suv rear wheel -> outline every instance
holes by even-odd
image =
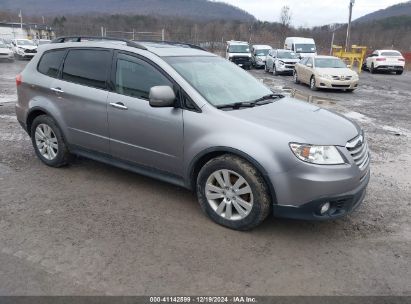
[[[219,224],[232,229],[241,230],[249,230],[259,225],[269,215],[271,207],[270,198],[267,186],[260,173],[249,163],[241,158],[227,154],[211,160],[203,166],[199,173],[197,180],[197,193],[200,205],[205,213],[214,221]]]
[[[31,128],[31,137],[33,146],[37,155],[44,164],[53,167],[60,167],[65,165],[69,162],[70,155],[61,131],[60,129],[52,118],[46,115],[40,115],[34,119]]]

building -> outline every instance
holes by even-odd
[[[22,23],[24,24],[18,23],[0,22],[0,38],[12,39],[16,38],[33,39],[55,39],[55,34],[53,30],[50,26],[44,24]]]

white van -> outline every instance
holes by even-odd
[[[244,68],[245,69],[250,69],[252,64],[251,57],[252,57],[250,47],[248,43],[249,42],[239,41],[228,41],[227,43],[226,54],[226,58],[239,66]]]
[[[300,58],[316,56],[317,55],[317,51],[314,39],[310,38],[294,37],[287,37],[285,41],[284,48],[284,49],[293,51],[298,54]]]

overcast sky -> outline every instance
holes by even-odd
[[[229,3],[245,10],[254,15],[257,19],[265,21],[279,21],[280,11],[283,6],[287,5],[291,8],[292,14],[292,24],[295,26],[304,26],[308,27],[312,26],[347,22],[348,18],[348,10],[349,0],[220,0],[223,2]],[[407,2],[404,0],[356,0],[353,12],[354,19],[374,11],[385,8],[389,6],[403,2]]]

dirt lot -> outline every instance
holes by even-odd
[[[366,130],[372,153],[372,176],[365,202],[354,214],[335,222],[318,223],[270,218],[259,228],[247,233],[232,231],[213,224],[200,210],[194,195],[183,189],[85,159],[77,159],[70,167],[56,170],[45,166],[35,157],[30,140],[17,123],[14,114],[15,91],[14,77],[24,66],[24,62],[0,63],[0,295],[86,295],[95,294],[118,295],[166,294],[213,295],[411,295],[411,244],[410,210],[411,203],[411,72],[401,76],[361,74],[361,87],[353,93],[317,92],[312,97],[307,87],[293,84],[290,77],[269,75],[260,70],[251,72],[270,86],[342,113],[359,122]]]

